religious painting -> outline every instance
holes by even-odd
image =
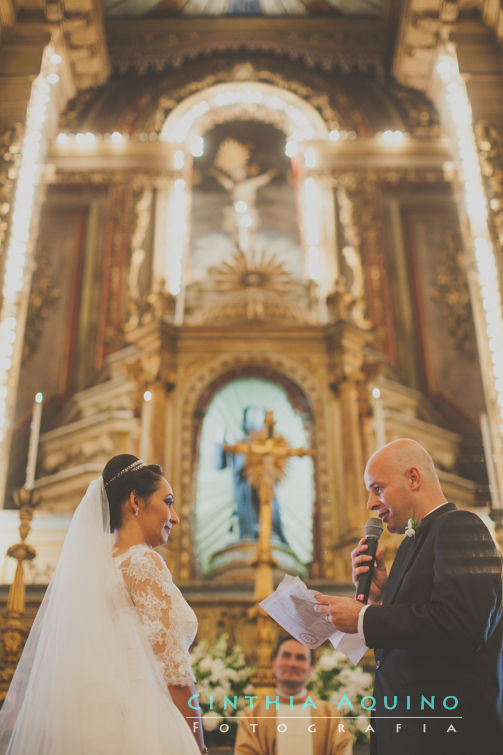
[[[295,186],[289,158],[285,154],[285,134],[272,125],[250,121],[235,121],[217,125],[204,135],[205,153],[194,161],[190,247],[190,283],[204,280],[210,267],[218,266],[238,251],[243,252],[249,261],[260,259],[264,254],[282,264],[296,280],[303,280],[304,265],[297,219]]]
[[[308,448],[310,442],[300,413],[294,409],[285,390],[275,383],[257,378],[239,378],[228,383],[216,393],[209,405],[203,421],[200,439],[196,508],[196,536],[198,560],[201,571],[206,574],[211,568],[213,554],[240,542],[257,540],[259,525],[259,501],[257,491],[250,486],[243,473],[244,459],[242,454],[233,455],[223,447],[244,439],[249,433],[262,428],[266,410],[274,410],[275,433],[284,436],[290,446],[296,448]],[[283,545],[290,549],[301,564],[308,564],[312,559],[312,518],[314,494],[313,462],[310,457],[288,459],[285,476],[276,486],[272,509],[272,531],[271,542]]]
[[[480,414],[483,410],[483,392],[477,352],[473,319],[457,215],[454,207],[446,202],[443,207],[409,207],[402,210],[407,246],[417,332],[420,344],[421,362],[426,391],[432,397],[440,398],[478,426]]]
[[[81,284],[80,278],[85,250],[89,208],[81,202],[72,203],[59,200],[49,200],[42,211],[36,254],[36,264],[33,274],[30,295],[23,355],[23,366],[18,394],[17,409],[18,417],[31,410],[34,395],[40,391],[49,396],[65,394],[71,384],[79,301],[78,291]]]

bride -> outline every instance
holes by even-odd
[[[197,619],[174,583],[162,557],[151,548],[167,542],[172,527],[179,522],[173,506],[173,492],[158,465],[148,465],[133,456],[125,454],[113,457],[105,466],[102,477],[91,482],[72,519],[55,573],[40,607],[0,715],[0,753],[7,755],[197,755],[206,752],[197,711],[189,708],[188,700],[195,691],[188,650],[197,630]],[[114,545],[109,534],[114,531]]]

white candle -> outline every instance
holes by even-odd
[[[492,510],[501,509],[502,506],[499,495],[496,471],[493,458],[491,437],[488,419],[486,414],[482,414],[480,417],[480,421],[486,467],[492,505]]]
[[[32,414],[26,471],[25,488],[28,490],[32,490],[34,486],[36,466],[40,431],[40,427],[42,411],[43,394],[39,391],[35,397]]]
[[[144,392],[141,416],[141,425],[139,449],[139,457],[147,463],[149,463],[148,460],[150,452],[150,433],[152,404],[152,392],[148,390]]]
[[[376,386],[372,391],[374,428],[376,441],[376,446],[378,449],[385,445],[386,439],[384,417],[384,409],[380,390]]]

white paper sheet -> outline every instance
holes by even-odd
[[[303,644],[315,649],[329,639],[333,646],[345,654],[356,665],[366,652],[367,647],[362,641],[358,633],[348,634],[335,630],[332,624],[326,621],[325,615],[316,613],[314,607],[318,602],[313,598],[317,591],[307,588],[300,578],[286,575],[274,592],[260,602],[260,606],[279,624],[290,634]]]

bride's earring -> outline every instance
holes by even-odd
[[[138,517],[139,509],[139,505],[138,505],[135,512],[135,516]]]

